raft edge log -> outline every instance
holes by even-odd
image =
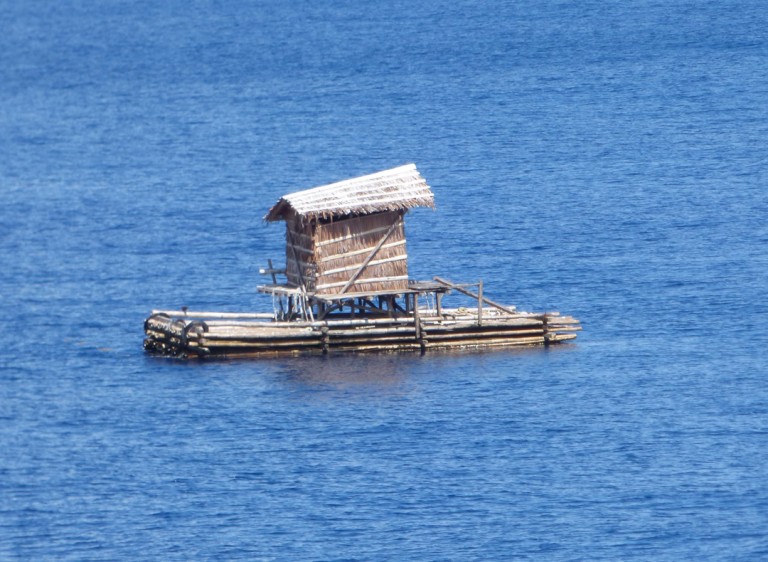
[[[190,320],[210,318],[211,319],[225,319],[229,318],[234,319],[238,318],[269,319],[274,318],[274,314],[270,313],[240,313],[220,312],[198,311],[167,310],[153,309],[150,315],[161,314],[167,315],[172,319],[179,319]]]
[[[482,347],[525,346],[542,345],[546,342],[544,335],[535,337],[517,338],[476,339],[468,339],[463,341],[457,342],[452,341],[448,342],[442,342],[429,339],[426,345],[427,349],[436,348]]]
[[[430,332],[426,332],[425,339],[432,341],[460,341],[464,339],[481,340],[508,339],[513,340],[528,336],[533,337],[545,336],[545,330],[541,329],[531,329],[529,330],[501,331],[485,332],[456,332],[452,333]]]

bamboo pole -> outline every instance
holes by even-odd
[[[455,333],[440,333],[430,332],[430,341],[442,341],[468,339],[472,339],[476,340],[485,339],[491,340],[496,339],[507,338],[511,340],[521,337],[533,337],[544,336],[545,332],[541,329],[533,329],[529,330],[520,330],[501,332],[496,331],[490,332],[477,332],[473,333],[469,332]]]
[[[477,296],[478,300],[478,321],[477,319],[478,327],[482,325],[483,300],[483,283],[481,279],[478,284],[478,292]]]
[[[580,321],[574,318],[570,317],[556,317],[554,318],[548,318],[548,323],[551,325],[576,325],[580,324]]]
[[[329,330],[328,333],[335,338],[336,337],[340,337],[351,336],[355,337],[359,336],[372,337],[397,334],[412,337],[415,332],[415,327],[411,326],[406,326],[404,327],[378,328],[362,330],[351,329],[333,330]]]
[[[415,329],[415,336],[417,341],[421,341],[421,321],[419,309],[418,298],[418,292],[413,295],[414,304],[413,309]]]
[[[313,340],[267,341],[240,339],[214,340],[209,340],[207,347],[213,350],[217,348],[242,347],[246,348],[259,349],[284,348],[290,348],[321,347],[321,342],[318,337]]]
[[[275,316],[270,313],[236,313],[214,312],[192,311],[170,310],[152,310],[151,314],[165,314],[172,317],[178,318],[201,319],[211,318],[212,319],[218,318],[223,319],[230,318],[234,319],[238,318],[261,319],[270,319]]]
[[[572,333],[568,334],[550,334],[550,341],[557,343],[570,340],[576,339],[577,335]]]
[[[333,338],[330,342],[329,347],[332,349],[339,346],[346,345],[374,345],[382,343],[390,343],[394,342],[411,343],[413,342],[413,335],[411,334],[407,336],[400,335],[384,336],[380,336],[374,339],[363,337],[355,337]]]
[[[440,341],[430,340],[427,348],[450,348],[473,347],[491,347],[537,345],[545,344],[545,338],[542,336],[535,336],[533,337],[516,338],[474,339],[470,339],[459,341]]]

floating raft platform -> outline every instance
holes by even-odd
[[[221,357],[225,358],[377,351],[414,351],[423,353],[434,350],[544,345],[556,344],[574,339],[581,328],[578,320],[555,312],[525,313],[490,301],[482,296],[482,283],[476,293],[468,290],[471,285],[457,285],[441,280],[436,283],[411,283],[411,288],[402,294],[348,295],[338,298],[314,299],[311,308],[287,287],[274,286],[260,287],[261,291],[286,296],[290,306],[284,305],[282,314],[197,312],[186,310],[154,310],[145,322],[145,348],[148,352],[175,357]],[[442,296],[453,289],[477,299],[477,307],[442,308]],[[419,306],[421,300],[437,306]]]
[[[154,310],[144,323],[146,351],[176,357],[234,357],[285,354],[321,354],[356,351],[426,351],[438,349],[481,348],[554,344],[574,339],[581,325],[576,319],[556,313],[521,313],[511,306],[500,305],[484,296],[482,282],[459,285],[435,276],[432,281],[412,281],[408,274],[404,214],[416,207],[434,208],[434,194],[413,163],[398,167],[282,196],[263,218],[268,222],[285,222],[285,267],[277,270],[270,259],[261,273],[271,277],[271,284],[258,287],[258,291],[272,296],[273,314],[243,313],[191,312],[187,310]],[[467,307],[444,308],[442,298],[453,291],[473,300]],[[278,274],[286,279],[278,284]]]

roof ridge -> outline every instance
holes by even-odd
[[[382,211],[403,210],[420,206],[434,208],[434,195],[414,163],[401,166],[300,191],[290,193],[281,197],[263,219],[270,221],[283,220],[290,208],[299,216],[308,217],[328,216],[335,214],[365,214]]]

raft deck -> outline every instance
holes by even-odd
[[[489,300],[482,293],[482,284],[457,285],[436,277],[434,282],[411,282],[408,290],[397,294],[383,293],[350,294],[321,297],[306,294],[294,287],[279,285],[262,286],[258,289],[280,300],[273,313],[229,313],[180,310],[154,310],[145,322],[145,348],[148,352],[177,357],[243,357],[288,354],[324,354],[337,352],[390,351],[426,351],[444,349],[481,348],[556,344],[574,339],[581,326],[577,319],[554,312],[525,313]],[[442,307],[442,296],[451,291],[457,291],[476,300],[476,306],[447,308]],[[472,286],[478,287],[476,292],[468,290]]]

